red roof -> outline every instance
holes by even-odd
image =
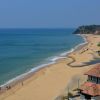
[[[100,84],[98,84],[90,82],[86,82],[81,86],[80,91],[81,89],[82,93],[87,94],[93,96],[100,96]]]
[[[87,72],[86,71],[85,75],[95,76],[96,77],[100,77],[100,64],[98,65]]]

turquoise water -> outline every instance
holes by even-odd
[[[83,43],[84,39],[83,41],[82,37],[72,34],[72,32],[76,29],[0,29],[0,84],[3,84],[9,80],[19,75],[28,71],[33,68],[38,66],[42,64],[50,62],[55,56],[57,56],[62,53],[65,52],[69,51],[70,49],[75,47],[77,45],[81,43]]]

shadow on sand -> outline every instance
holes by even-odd
[[[71,67],[83,67],[96,64],[100,63],[100,58],[95,58],[92,60],[88,62],[85,62],[81,65],[73,65],[71,64],[75,62],[75,59],[71,58],[74,60],[66,65],[69,65]]]

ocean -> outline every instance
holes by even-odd
[[[65,56],[67,53],[78,45],[84,42],[84,40],[81,36],[73,34],[72,33],[76,30],[74,29],[0,29],[0,85],[1,85],[12,79],[13,79],[17,76],[21,75],[21,74],[29,72],[30,70],[34,71],[34,69],[38,69],[39,67],[43,67],[43,65],[48,64],[54,62],[59,58]]]

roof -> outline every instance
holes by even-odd
[[[82,85],[81,85],[80,89],[82,93],[87,94],[93,96],[100,96],[100,84],[98,84],[90,82],[86,82]]]
[[[95,76],[96,77],[100,77],[100,64],[98,65],[87,72],[86,71],[85,75]]]

